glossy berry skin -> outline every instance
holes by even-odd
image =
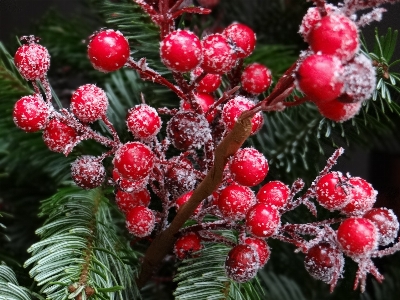
[[[227,277],[237,282],[245,282],[255,277],[260,266],[259,262],[259,258],[257,253],[251,246],[247,245],[240,244],[232,248],[229,252],[225,262],[225,270]]]
[[[361,215],[363,214],[372,208],[376,200],[376,192],[371,185],[365,180],[359,177],[353,177],[348,180],[348,184],[350,185],[350,201],[346,206],[341,209],[342,213],[349,215]]]
[[[23,77],[27,80],[35,80],[43,78],[47,72],[50,66],[50,56],[46,48],[41,45],[34,43],[29,44],[20,46],[17,51],[14,57],[14,62],[16,66],[22,77]]]
[[[57,119],[51,119],[48,123],[46,127],[43,132],[43,138],[44,142],[49,149],[54,152],[65,153],[69,153],[72,149],[77,138],[77,134],[75,130]]]
[[[186,72],[192,70],[199,65],[202,59],[202,48],[200,40],[195,34],[191,32],[186,30],[181,30],[179,29],[167,35],[164,39],[160,44],[160,51],[161,59],[165,66],[169,69],[173,71],[180,72]]]
[[[243,90],[251,94],[259,94],[265,92],[270,86],[272,82],[272,77],[271,73],[269,69],[263,65],[258,63],[254,63],[247,66],[243,71],[241,78],[241,83]]]
[[[361,108],[362,103],[360,102],[350,103],[346,103],[339,100],[342,98],[338,98],[328,102],[316,102],[317,107],[322,116],[333,121],[341,123],[349,120],[358,114]]]
[[[250,234],[256,237],[265,238],[274,235],[280,224],[280,217],[279,213],[277,209],[271,206],[269,206],[263,203],[258,203],[251,208],[248,212],[246,218],[246,231]]]
[[[310,7],[307,11],[302,20],[299,30],[300,36],[301,34],[303,38],[307,43],[309,34],[321,19],[321,16],[318,8],[316,7]],[[336,9],[337,10],[338,9],[334,6],[330,4],[325,4],[325,9],[328,14],[329,14]]]
[[[115,197],[116,203],[118,207],[122,212],[126,213],[130,211],[133,207],[141,205],[142,206],[148,207],[150,203],[150,194],[147,189],[144,189],[137,192],[132,192],[130,193],[119,190],[116,193]]]
[[[224,188],[220,193],[218,200],[218,207],[223,216],[228,220],[237,221],[244,219],[248,210],[256,203],[256,199],[253,192],[250,188],[236,184],[232,184]]]
[[[27,132],[35,132],[44,129],[48,119],[49,115],[49,108],[40,95],[36,94],[36,95],[25,96],[20,99],[15,103],[13,111],[13,120],[16,126],[23,130]]]
[[[126,179],[119,174],[118,170],[114,168],[112,174],[113,179],[117,187],[123,191],[127,193],[131,193],[138,192],[144,189],[148,182],[148,176],[144,177],[143,179],[137,180]]]
[[[205,72],[216,74],[223,74],[228,72],[235,66],[236,62],[235,53],[232,47],[229,43],[227,38],[221,34],[211,34],[206,37],[202,40],[203,60],[201,67]]]
[[[153,211],[148,208],[144,206],[139,205],[134,207],[130,209],[126,216],[126,226],[129,232],[134,235],[138,237],[145,237],[151,234],[154,228],[155,224],[155,217]]]
[[[315,102],[327,102],[335,99],[342,93],[343,87],[343,77],[342,79],[343,68],[339,60],[335,57],[327,55],[321,55],[313,54],[304,59],[297,70],[296,77],[298,86],[305,95],[311,100]]]
[[[399,223],[397,217],[391,209],[383,208],[373,208],[364,214],[363,218],[368,219],[373,222],[377,229],[379,234],[378,244],[384,246],[388,245],[394,242],[398,234],[399,227]]]
[[[257,150],[253,148],[244,148],[238,150],[232,158],[229,165],[229,168],[232,174],[233,179],[240,184],[246,186],[254,186],[262,182],[266,176],[268,172],[269,168],[267,160],[262,153]]]
[[[285,206],[288,200],[289,194],[290,196],[290,191],[287,185],[280,181],[271,181],[261,187],[258,192],[256,196],[258,202],[271,206],[277,209],[281,208]]]
[[[88,53],[89,59],[95,69],[101,72],[110,72],[115,71],[123,67],[129,58],[130,54],[130,49],[129,44],[127,40],[120,31],[115,31],[111,29],[107,29],[102,31],[98,33],[93,37],[89,43],[88,48]]]
[[[208,110],[215,102],[214,97],[208,94],[202,93],[194,93],[195,99],[195,100],[200,106],[204,114],[208,111]],[[213,111],[206,115],[206,119],[210,124],[213,120],[215,115],[215,110],[213,110]],[[191,105],[187,102],[183,102],[182,107],[185,110],[192,110]]]
[[[325,208],[329,210],[336,210],[342,208],[349,203],[350,199],[350,194],[349,187],[346,183],[348,179],[339,172],[331,172],[324,175],[319,178],[315,186],[316,198],[319,204]]]
[[[120,147],[116,152],[113,162],[115,168],[122,177],[135,181],[139,181],[145,178],[149,175],[153,168],[154,164],[154,155],[149,147],[139,142],[128,142]]]
[[[156,110],[152,107],[146,104],[140,104],[129,110],[127,115],[126,122],[128,129],[136,138],[148,138],[157,135],[161,128],[162,122]]]
[[[270,255],[270,249],[268,245],[264,239],[257,238],[251,237],[246,237],[244,240],[244,244],[246,244],[252,247],[257,253],[259,258],[260,266],[261,267],[265,265],[269,259]]]
[[[179,210],[190,198],[193,194],[193,191],[190,191],[186,193],[179,197],[176,201],[177,210]],[[198,207],[197,207],[193,213],[195,215],[197,215],[201,210],[201,202]]]
[[[173,250],[178,259],[182,260],[186,258],[192,254],[194,252],[198,251],[202,249],[201,240],[201,239],[198,234],[197,234],[193,232],[189,232],[189,233],[182,236],[177,239],[174,245],[174,249]]]
[[[71,98],[71,102],[70,106],[71,110],[77,118],[83,122],[91,123],[99,119],[104,116],[108,107],[108,99],[105,91],[93,84],[88,84],[81,86],[76,90],[75,90]]]
[[[100,161],[94,156],[85,155],[77,158],[71,165],[71,175],[74,182],[80,187],[84,189],[92,189],[101,186],[104,181],[106,176],[106,172],[104,167],[101,161]]]
[[[183,194],[194,189],[197,183],[197,178],[193,170],[194,170],[192,164],[188,159],[181,157],[174,157],[169,160],[169,164],[166,170],[165,175],[165,183],[168,190],[172,195],[175,199],[179,197]]]
[[[196,91],[200,93],[211,93],[217,90],[219,86],[220,86],[222,81],[221,76],[220,74],[214,74],[208,73],[204,78],[199,81],[196,87]],[[194,80],[199,76],[202,74],[203,70],[199,67],[196,67],[191,74],[191,79]]]
[[[254,102],[244,97],[239,96],[232,99],[225,104],[223,108],[222,115],[222,120],[228,130],[233,130],[234,125],[241,113],[254,107]],[[251,134],[253,135],[260,130],[263,124],[263,117],[260,111],[253,116],[251,121],[252,127]]]
[[[356,24],[344,15],[337,13],[332,13],[332,14],[322,17],[320,21],[316,24],[310,33],[308,40],[312,50],[316,53],[320,52],[323,54],[332,55],[336,56],[342,60],[347,61],[351,59],[359,49],[359,43],[358,30]]]
[[[228,26],[222,33],[235,44],[235,54],[237,58],[244,58],[249,56],[253,51],[255,47],[256,41],[256,36],[253,30],[249,27],[243,24],[239,23],[235,23]]]

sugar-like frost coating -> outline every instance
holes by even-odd
[[[101,161],[99,161],[97,157],[92,156],[88,155],[83,156],[79,157],[71,164],[71,174],[72,178],[76,184],[80,187],[84,189],[92,189],[97,187],[101,185],[104,181],[106,176],[106,172],[104,167]]]
[[[13,110],[13,120],[16,126],[23,130],[27,132],[35,132],[45,128],[50,112],[49,106],[46,104],[41,96],[37,94],[33,95],[25,96],[18,100],[15,104]]]
[[[27,80],[35,80],[43,78],[47,72],[50,66],[50,56],[47,50],[44,46],[34,43],[29,44],[20,46],[17,51],[14,57],[14,61],[17,68],[21,75]]]

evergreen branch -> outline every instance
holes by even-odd
[[[32,300],[31,294],[29,290],[25,288],[20,286],[12,269],[5,265],[0,265],[0,300]]]
[[[42,239],[27,250],[32,253],[32,257],[26,261],[25,267],[33,264],[30,274],[41,288],[41,292],[51,299],[60,299],[91,296],[95,299],[133,299],[138,297],[138,291],[132,280],[135,276],[136,270],[131,268],[124,257],[129,257],[137,264],[137,254],[125,246],[116,235],[116,229],[109,211],[109,203],[100,190],[85,191],[74,187],[62,189],[56,194],[42,203],[40,216],[49,216],[43,227],[39,228],[36,232]]]

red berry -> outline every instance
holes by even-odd
[[[86,155],[79,157],[71,164],[71,175],[74,182],[80,187],[84,189],[92,189],[101,186],[105,179],[106,173],[105,169],[101,161],[97,157]]]
[[[376,192],[373,188],[368,182],[363,179],[359,177],[353,177],[348,180],[350,195],[350,201],[346,206],[341,209],[342,213],[349,215],[361,215],[372,208],[376,200]]]
[[[235,53],[233,49],[229,43],[227,38],[220,34],[211,34],[204,38],[202,42],[203,56],[203,61],[200,67],[205,71],[209,73],[221,74],[229,72],[236,64]]]
[[[260,266],[261,267],[265,265],[268,260],[270,256],[270,249],[268,245],[265,241],[264,239],[249,237],[244,238],[244,243],[252,247],[257,253],[259,258]]]
[[[238,150],[232,158],[229,165],[229,168],[232,174],[234,180],[240,184],[246,186],[254,186],[262,182],[266,176],[268,172],[269,168],[267,160],[262,153],[257,150],[253,148],[244,148]]]
[[[197,149],[201,148],[211,137],[211,133],[208,122],[204,116],[191,111],[180,111],[173,116],[167,124],[167,136],[171,141],[174,147],[180,150]]]
[[[128,142],[120,147],[116,152],[113,162],[114,166],[120,175],[126,179],[130,179],[134,181],[138,181],[142,180],[148,176],[152,170],[154,165],[154,155],[150,148],[143,144],[139,142]]]
[[[290,191],[287,185],[280,181],[271,181],[261,187],[258,192],[256,196],[258,202],[271,206],[277,209],[284,207],[287,203]]]
[[[129,110],[126,121],[128,129],[137,138],[148,138],[157,135],[161,128],[162,121],[157,112],[154,108],[148,105],[144,104],[140,104]]]
[[[218,207],[220,211],[225,218],[230,220],[237,221],[244,219],[248,210],[256,203],[256,199],[253,192],[250,188],[236,184],[232,184],[224,188],[220,193],[218,200]]]
[[[13,111],[13,120],[16,126],[23,130],[27,132],[35,132],[45,128],[46,123],[49,116],[49,108],[40,95],[36,94],[35,95],[25,96],[20,99],[15,103]]]
[[[248,212],[246,218],[246,231],[250,234],[254,236],[263,238],[268,237],[274,235],[278,228],[280,224],[280,217],[279,213],[277,209],[271,206],[269,206],[263,203],[258,203],[251,208]]]
[[[142,206],[148,207],[150,203],[150,194],[147,189],[144,189],[137,192],[130,192],[132,193],[125,192],[121,190],[118,190],[115,196],[116,203],[118,207],[122,212],[126,213],[130,211],[133,207],[141,205]]]
[[[23,77],[27,80],[35,80],[43,78],[47,72],[50,66],[50,56],[46,48],[41,45],[34,43],[29,44],[20,46],[17,51],[14,57],[14,61],[16,66],[22,77]]]
[[[348,185],[346,184],[347,178],[343,176],[340,172],[332,172],[327,174],[320,177],[317,182],[315,188],[316,198],[320,205],[324,207],[329,210],[336,210],[342,208],[349,203],[350,199],[350,194]]]
[[[194,93],[195,99],[196,101],[200,106],[204,114],[205,113],[206,113],[210,107],[215,102],[214,97],[208,94],[202,93]],[[210,123],[213,121],[215,114],[215,109],[206,116],[207,121]],[[185,110],[191,110],[191,105],[187,102],[183,102],[182,107]]]
[[[365,213],[363,217],[372,221],[377,228],[379,234],[378,243],[380,245],[385,246],[389,244],[394,242],[394,241],[397,236],[399,228],[399,223],[397,217],[391,209],[383,208],[374,208]]]
[[[341,60],[346,61],[351,59],[359,49],[358,32],[356,24],[344,15],[337,13],[332,13],[332,14],[325,16],[315,25],[308,38],[311,48],[315,53],[320,52],[323,54],[334,55],[340,58]]]
[[[310,7],[307,11],[302,20],[300,27],[299,32],[303,37],[303,38],[307,43],[309,34],[315,26],[321,19],[321,14],[320,16],[319,8],[315,7]],[[336,7],[330,4],[325,4],[325,10],[329,13],[337,9]]]
[[[303,60],[298,69],[297,74],[297,83],[302,92],[311,100],[317,102],[325,102],[333,100],[341,94],[343,89],[343,68],[339,60],[335,56],[313,54]]]
[[[134,207],[130,209],[126,216],[126,226],[129,232],[134,235],[138,237],[145,237],[151,234],[154,228],[155,224],[155,217],[153,211],[148,208],[144,206],[139,205]]]
[[[174,252],[177,257],[177,258],[182,260],[186,258],[192,254],[194,252],[198,251],[202,249],[201,240],[197,233],[191,232],[177,239],[174,245]]]
[[[191,162],[187,159],[182,157],[174,157],[169,160],[169,164],[165,172],[165,183],[168,190],[172,195],[174,199],[175,199],[185,193],[194,189],[197,183],[197,178],[194,172],[194,169]]]
[[[43,132],[43,138],[44,142],[48,148],[52,151],[62,153],[69,153],[72,149],[77,139],[77,134],[75,130],[67,125],[63,123],[58,119],[54,118],[49,121],[46,127]]]
[[[129,58],[130,52],[129,44],[127,40],[120,31],[115,31],[111,29],[107,29],[102,31],[98,33],[93,37],[89,43],[88,48],[88,53],[89,59],[95,69],[102,72],[108,72],[115,71],[123,67]]]
[[[253,248],[248,245],[235,245],[229,252],[225,262],[225,270],[227,277],[237,282],[245,282],[255,277],[260,265],[259,262],[259,258],[257,252]]]
[[[144,177],[143,179],[137,180],[126,179],[120,175],[117,169],[114,169],[112,174],[114,182],[115,182],[118,187],[119,188],[123,191],[129,193],[138,192],[144,189],[148,182],[148,177]]]
[[[223,108],[222,115],[222,120],[228,130],[233,130],[234,125],[241,113],[250,109],[254,107],[254,102],[246,98],[238,96],[226,103]],[[263,123],[263,116],[261,112],[259,112],[251,119],[252,126],[251,135],[255,134],[262,127]]]
[[[338,122],[344,122],[352,118],[360,112],[361,106],[361,102],[351,103],[344,103],[338,100],[342,98],[338,98],[328,102],[320,102],[316,104],[322,116],[333,121]]]
[[[343,252],[349,256],[356,257],[361,257],[369,255],[372,251],[376,249],[377,245],[378,235],[377,229],[373,222],[365,218],[351,217],[342,222],[339,227],[337,233],[337,238],[338,242],[341,247]]]
[[[269,69],[263,65],[258,63],[254,63],[247,66],[243,71],[241,78],[241,84],[243,89],[247,92],[251,94],[258,94],[262,93],[267,90],[270,86],[272,82],[272,77],[271,73]]]
[[[239,58],[244,58],[249,56],[253,51],[255,47],[256,41],[256,36],[253,30],[249,27],[243,24],[239,23],[235,23],[230,25],[223,31],[223,35],[224,35],[229,39],[234,42],[235,46],[235,55]]]
[[[93,84],[87,84],[82,86],[81,86],[73,93],[70,106],[72,111],[77,118],[83,122],[91,123],[101,118],[105,114],[108,107],[108,101],[106,93],[100,88]]]
[[[177,210],[179,210],[190,198],[193,194],[193,191],[189,191],[181,196],[176,200]],[[201,210],[201,202],[192,214],[197,215]]]
[[[211,93],[217,90],[219,86],[220,86],[222,81],[221,76],[220,74],[211,74],[209,73],[201,80],[200,81],[196,87],[196,91],[200,92],[201,93]],[[199,67],[196,67],[191,74],[191,80],[195,80],[196,78],[202,74],[203,70]]]
[[[179,30],[174,31],[166,36],[160,45],[160,53],[162,61],[166,67],[173,71],[180,72],[186,72],[194,69],[201,62],[202,58],[202,48],[201,43],[199,39],[195,34],[191,32],[186,30]]]

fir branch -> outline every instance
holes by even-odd
[[[5,265],[0,265],[0,300],[32,300],[31,293],[29,290],[25,288],[20,286],[12,269]]]

